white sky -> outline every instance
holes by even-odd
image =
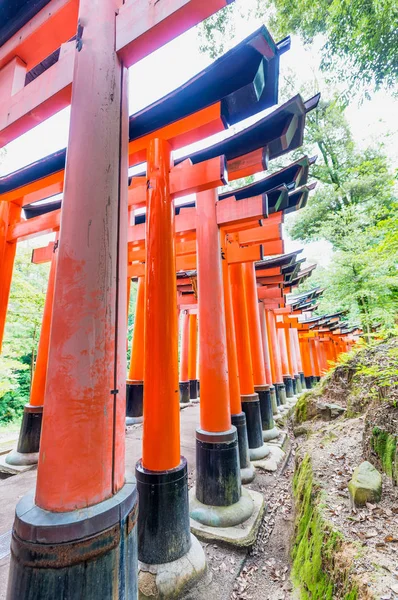
[[[129,103],[130,115],[174,89],[201,70],[211,62],[208,56],[201,54],[196,30],[192,29],[171,42],[130,69]],[[354,102],[347,110],[347,115],[356,142],[363,147],[384,138],[386,150],[394,161],[398,156],[398,128],[397,119],[398,100],[384,92],[378,92],[370,100],[365,100],[361,106]],[[6,146],[6,153],[0,157],[0,176],[9,173],[62,148],[67,146],[70,108],[61,111],[48,120]],[[293,37],[291,50],[281,56],[281,75],[289,69],[297,73],[298,86],[303,82],[317,78],[321,93],[323,84],[318,71],[319,55],[316,47],[305,49],[297,37]],[[304,254],[310,258],[316,257],[325,266],[330,260],[330,248],[323,243],[307,244]],[[260,22],[240,20],[236,25],[237,36],[229,45],[235,45],[259,26]],[[286,240],[286,252],[303,246],[298,243]]]

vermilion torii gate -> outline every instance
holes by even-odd
[[[145,241],[145,297],[144,424],[143,457],[136,470],[141,500],[139,527],[141,571],[158,568],[196,551],[196,576],[204,567],[203,554],[189,531],[186,464],[179,449],[176,277],[173,198],[198,191],[196,231],[201,362],[201,428],[197,431],[198,481],[191,514],[200,522],[209,523],[209,506],[237,504],[241,498],[236,429],[231,426],[221,258],[218,215],[231,202],[218,202],[215,189],[223,180],[222,155],[231,179],[262,170],[268,160],[300,146],[306,113],[316,105],[317,98],[305,104],[298,96],[252,126],[222,142],[191,154],[174,167],[171,150],[215,132],[276,102],[278,53],[271,39],[263,39],[264,53],[249,43],[248,53],[254,47],[260,59],[245,84],[233,90],[225,86],[234,78],[229,71],[215,98],[211,79],[205,73],[191,95],[166,99],[136,116],[127,126],[127,66],[224,5],[222,0],[212,2],[171,0],[166,6],[137,1],[122,5],[104,0],[71,2],[53,1],[7,37],[0,59],[5,61],[0,84],[5,92],[6,120],[0,122],[1,139],[5,143],[28,129],[72,101],[71,125],[67,156],[61,152],[1,181],[3,231],[1,260],[4,273],[9,274],[16,240],[32,233],[38,222],[20,220],[21,207],[64,190],[62,212],[52,211],[38,217],[48,230],[61,229],[47,376],[46,396],[36,496],[24,499],[17,509],[13,540],[13,558],[8,597],[25,597],[25,589],[39,597],[134,597],[136,593],[135,540],[136,494],[134,483],[124,478],[125,356],[125,310],[128,255],[128,206],[147,206]],[[145,180],[133,179],[127,190],[127,167],[148,158]],[[20,85],[25,71],[37,61],[45,63],[37,70],[30,70],[29,85]],[[214,287],[209,291],[208,273],[212,273]],[[69,458],[71,446],[80,460]],[[210,400],[216,395],[215,411]],[[252,102],[254,81],[256,101]]]
[[[2,101],[0,128],[3,145],[71,102],[71,123],[64,181],[64,194],[54,302],[47,380],[47,398],[43,423],[36,495],[24,498],[17,508],[12,545],[12,563],[8,593],[9,598],[100,597],[136,598],[135,536],[136,492],[134,483],[124,479],[125,364],[125,311],[127,271],[127,177],[128,155],[127,67],[224,5],[223,0],[181,2],[177,0],[165,5],[132,2],[122,5],[106,0],[71,2],[54,1],[33,6],[29,1],[10,4],[9,13],[14,25],[23,10],[29,8],[16,27],[2,28],[3,40],[0,57]],[[161,329],[154,334],[150,327],[157,327],[158,291],[163,276],[157,269],[159,232],[166,233],[172,209],[168,196],[169,141],[148,141],[148,179],[153,185],[147,196],[151,222],[146,243],[154,263],[146,278],[149,335],[162,335]],[[8,207],[1,205],[7,231],[2,240],[2,258],[10,268],[8,226],[19,219],[22,202],[20,194]],[[57,61],[25,85],[26,74],[61,46]],[[176,443],[161,455],[162,469],[181,461]],[[163,249],[174,277],[172,236],[168,235]],[[147,448],[144,434],[144,452],[148,469],[154,466],[152,447]],[[146,360],[145,377],[151,386],[150,366]],[[167,381],[175,387],[173,372],[169,372]],[[152,478],[143,466],[142,478]],[[189,551],[188,539],[182,553]],[[170,304],[170,323],[173,312]]]

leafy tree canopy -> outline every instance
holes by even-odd
[[[236,0],[236,3],[219,12],[205,21],[201,29],[202,50],[209,53],[213,58],[222,53],[235,33],[235,27],[241,18],[246,19],[253,16],[266,22],[275,38],[294,33],[301,35],[305,42],[311,43],[315,37],[320,35],[324,41],[322,48],[321,67],[324,71],[334,72],[340,80],[345,81],[352,89],[359,84],[377,89],[381,87],[395,87],[398,79],[398,7],[395,0],[299,0]]]

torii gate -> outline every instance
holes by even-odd
[[[43,423],[36,495],[25,497],[18,505],[14,524],[8,598],[83,597],[87,599],[98,597],[137,598],[136,533],[136,486],[124,475],[125,357],[124,332],[127,271],[127,181],[128,148],[127,67],[225,5],[225,0],[173,0],[166,5],[129,2],[123,5],[107,0],[53,1],[30,10],[16,29],[7,31],[0,54],[2,102],[0,136],[4,145],[71,102],[71,122],[65,173],[65,188],[57,271],[47,382],[48,396]],[[150,142],[148,178],[155,184],[159,177],[159,158],[166,158],[167,150],[165,143]],[[53,53],[62,44],[58,60],[28,85],[24,85],[26,71]],[[151,234],[156,236],[157,224],[162,222],[162,197],[156,192],[149,195],[149,205],[153,206]],[[8,206],[2,205],[2,217],[6,213],[6,226],[19,220],[21,199]],[[3,235],[1,256],[10,259],[11,245]],[[70,460],[71,447],[80,459]],[[147,300],[151,304],[151,282]],[[189,551],[189,537],[183,551]],[[11,17],[20,17],[10,8]],[[90,402],[89,416],[84,407]],[[76,41],[67,42],[76,33]]]

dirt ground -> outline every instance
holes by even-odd
[[[352,419],[341,419],[330,423],[314,422],[311,426],[312,432],[307,439],[300,438],[299,452],[311,454],[315,479],[321,486],[323,492],[325,506],[324,513],[326,517],[344,536],[347,543],[352,545],[355,557],[352,573],[360,582],[360,598],[372,597],[382,600],[398,600],[398,487],[393,486],[391,479],[383,474],[383,490],[381,502],[377,504],[369,504],[364,508],[352,508],[347,487],[353,471],[364,459],[363,455],[362,440],[365,416]]]

